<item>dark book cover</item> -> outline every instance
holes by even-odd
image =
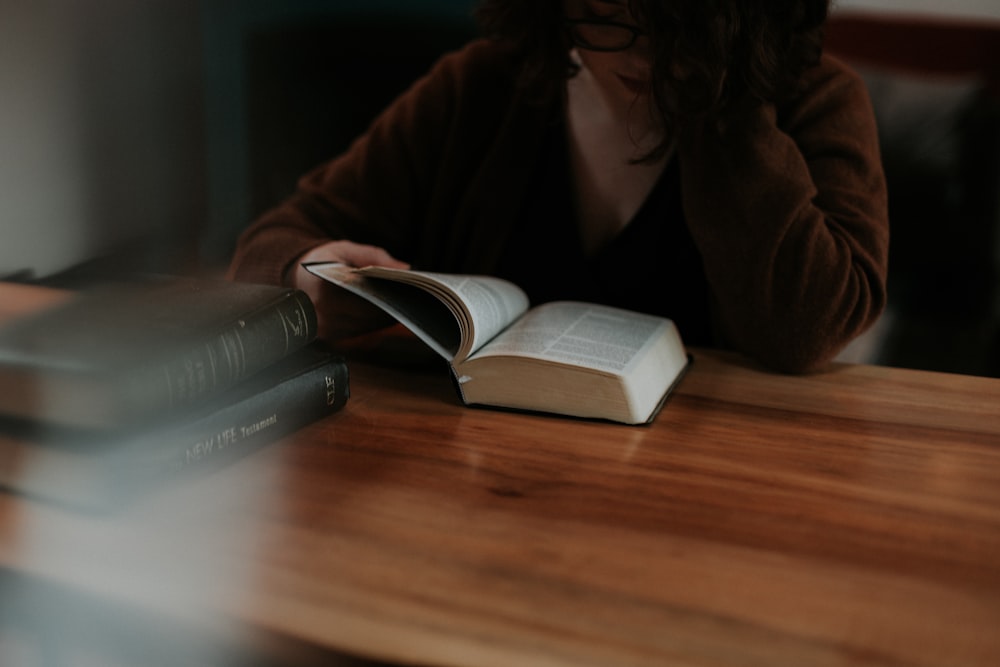
[[[316,333],[316,313],[307,295],[296,289],[219,280],[169,277],[109,285],[79,293],[65,303],[13,321],[0,329],[0,414],[82,427],[118,428],[188,409],[235,385],[314,340]]]
[[[350,391],[348,366],[343,358],[316,342],[294,353],[197,410],[143,427],[111,432],[72,428],[22,419],[0,418],[0,488],[92,511],[112,508],[159,484],[186,474],[212,472],[302,427],[341,410],[348,402]]]

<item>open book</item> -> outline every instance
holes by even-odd
[[[690,361],[674,323],[668,319],[595,304],[561,301],[530,308],[527,296],[519,287],[505,280],[483,276],[456,275],[374,267],[352,268],[339,263],[305,263],[309,271],[370,301],[399,321],[450,363],[463,403],[545,412],[635,424],[651,422]]]

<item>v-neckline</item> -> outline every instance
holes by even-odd
[[[652,148],[660,137],[656,135],[637,145],[629,135],[628,131],[600,99],[600,93],[593,85],[586,70],[581,70],[579,74],[568,81],[565,111],[565,138],[570,190],[581,249],[588,258],[596,254],[632,222],[662,177],[669,159],[668,155],[651,164],[629,162]]]

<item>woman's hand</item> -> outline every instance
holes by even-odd
[[[304,291],[311,299],[317,311],[319,326],[319,338],[327,341],[351,337],[373,331],[393,324],[394,320],[379,309],[365,300],[312,274],[302,266],[302,262],[330,261],[339,262],[356,267],[371,265],[407,269],[409,264],[396,259],[382,248],[343,240],[325,243],[312,249],[300,257],[290,276],[292,285]]]

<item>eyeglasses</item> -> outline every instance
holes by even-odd
[[[629,49],[644,32],[635,26],[611,21],[603,21],[588,19],[566,19],[565,24],[572,43],[577,47],[594,51],[611,52]]]

